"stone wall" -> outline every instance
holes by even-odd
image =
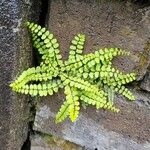
[[[29,100],[29,96],[26,96],[14,93],[9,87],[9,85],[23,70],[28,68],[32,63],[32,48],[29,35],[27,29],[23,27],[25,27],[25,21],[30,20],[37,21],[39,17],[39,1],[35,1],[31,0],[25,1],[27,0],[1,0],[0,3],[0,150],[20,150],[22,146],[26,140],[28,132],[28,125],[30,118],[29,110],[30,108]]]
[[[148,2],[135,0],[131,1],[83,0],[53,0],[49,1],[43,0],[40,4],[40,0],[2,0],[0,3],[0,38],[1,36],[0,45],[0,115],[0,150],[20,150],[27,138],[27,133],[29,136],[28,140],[31,145],[27,149],[36,150],[104,150],[108,149],[113,150],[150,150],[150,105],[150,71],[149,67],[150,59],[150,6]],[[39,102],[36,98],[32,101],[30,96],[25,96],[11,91],[9,84],[24,70],[36,64],[32,50],[30,35],[24,25],[28,19],[46,26],[50,31],[54,33],[60,44],[61,51],[64,61],[68,56],[68,52],[70,41],[75,34],[81,32],[86,35],[86,43],[84,53],[94,52],[97,48],[112,47],[118,47],[130,51],[132,54],[130,58],[117,58],[113,60],[113,65],[121,70],[125,72],[136,71],[138,75],[138,80],[127,86],[136,95],[136,102],[130,102],[120,95],[115,95],[115,102],[117,107],[121,110],[118,114],[103,110],[97,110],[93,107],[82,108],[80,115],[75,123],[71,123],[69,119],[59,124],[55,124],[55,115],[65,99],[63,90],[52,96],[42,97]],[[36,112],[30,110],[31,102],[37,102],[35,106]],[[30,121],[33,121],[33,127],[28,128]],[[35,113],[35,119],[31,118]]]

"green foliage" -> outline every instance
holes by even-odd
[[[102,108],[108,109],[115,112],[119,112],[119,109],[115,108],[113,104],[114,94],[116,92],[120,93],[126,97],[130,100],[135,100],[134,95],[126,88],[122,85],[131,82],[136,79],[135,73],[124,74],[117,69],[113,68],[111,62],[114,57],[124,55],[129,55],[130,53],[118,48],[108,48],[100,49],[92,53],[85,55],[82,54],[84,46],[85,40],[85,35],[81,34],[77,34],[71,42],[69,50],[69,57],[67,61],[62,61],[60,53],[59,46],[57,40],[52,33],[43,28],[39,25],[33,23],[27,22],[27,26],[31,33],[34,46],[42,56],[42,61],[38,67],[34,67],[30,68],[25,71],[19,76],[17,80],[10,85],[13,90],[20,93],[25,94],[29,94],[32,96],[42,96],[53,95],[53,93],[58,92],[59,88],[65,88],[66,101],[62,105],[56,116],[56,122],[62,122],[68,115],[72,122],[76,120],[79,114],[80,107],[82,102],[86,105],[87,104],[96,106],[97,109]]]

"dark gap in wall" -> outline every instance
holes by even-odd
[[[147,7],[150,6],[150,0],[132,0],[130,1],[141,8]]]
[[[31,148],[31,140],[30,142],[31,138],[30,140],[31,133],[32,134],[34,133],[33,129],[33,125],[36,112],[36,106],[35,97],[34,99],[32,98],[31,97],[29,102],[30,106],[31,120],[29,123],[29,129],[28,136],[21,149],[22,150],[30,150]],[[40,11],[39,18],[38,22],[35,23],[37,23],[43,27],[45,26],[46,19],[48,11],[48,7],[50,2],[50,0],[41,0]],[[40,63],[40,59],[39,54],[37,50],[33,48],[33,63],[32,61],[33,66],[38,66]]]
[[[41,2],[40,11],[38,24],[42,26],[43,27],[45,26],[46,18],[47,18],[48,8],[50,1],[51,0],[41,0]],[[29,137],[30,139],[30,135],[33,134],[34,130],[33,132],[33,126],[34,120],[36,113],[36,103],[37,105],[36,101],[38,101],[37,98],[32,99],[31,97],[31,101],[29,103],[31,104],[30,111],[32,116],[32,120],[29,124],[29,130],[30,128],[29,134],[30,132]],[[40,63],[41,58],[37,50],[38,49],[33,49],[33,64],[34,66],[38,66]]]
[[[26,141],[24,143],[21,149],[22,150],[30,150],[31,143],[30,138],[30,132],[28,132],[28,136]]]
[[[42,0],[41,8],[41,12],[39,18],[39,23],[41,26],[45,26],[45,24],[47,16],[48,11],[48,7],[50,3],[50,0]]]
[[[30,98],[29,102],[30,108],[30,120],[31,120],[28,125],[28,131],[29,129],[27,138],[22,147],[21,150],[30,150],[31,148],[31,141],[30,137],[33,132],[34,132],[33,129],[33,125],[36,112],[36,106],[35,108],[37,101],[36,97],[35,99],[31,98]]]
[[[42,26],[43,27],[45,27],[46,17],[47,19],[48,8],[50,1],[51,0],[42,0],[41,3],[41,7],[40,5],[41,8],[39,18],[38,24]],[[38,66],[40,64],[41,58],[37,50],[33,48],[33,64],[34,66]]]

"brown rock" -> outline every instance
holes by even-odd
[[[150,66],[144,78],[141,83],[141,86],[140,87],[144,90],[150,92]]]
[[[134,70],[138,73],[138,79],[141,79],[145,74],[150,61],[149,56],[150,51],[149,40],[150,31],[149,27],[150,21],[150,7],[146,7],[142,9],[139,8],[133,4],[125,1],[123,2],[118,1],[110,2],[104,0],[96,1],[97,0],[91,1],[75,1],[67,0],[69,1],[60,0],[52,1],[49,9],[50,11],[47,22],[49,30],[53,32],[56,36],[60,44],[61,52],[64,58],[67,58],[68,54],[68,50],[70,42],[74,35],[78,33],[84,33],[87,39],[85,47],[85,53],[94,52],[97,48],[112,47],[116,47],[124,49],[132,52],[131,59],[124,61],[120,59],[118,63],[117,67],[121,68],[127,64],[125,63],[130,63],[129,71]],[[127,70],[128,66],[122,69]]]

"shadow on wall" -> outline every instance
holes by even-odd
[[[132,0],[130,1],[137,5],[141,8],[142,8],[150,6],[150,1],[148,0]]]

